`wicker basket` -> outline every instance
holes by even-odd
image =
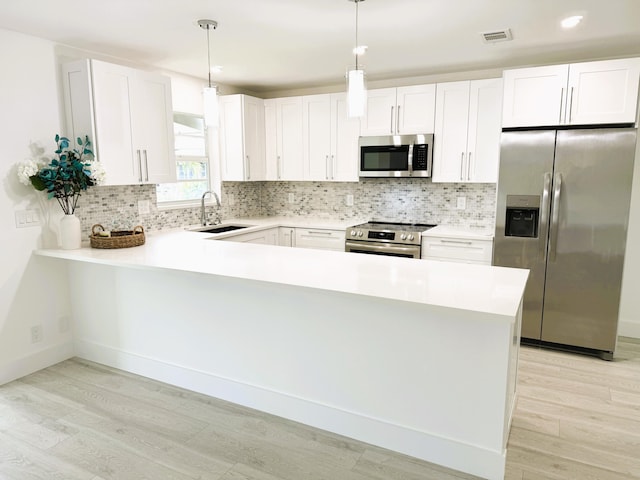
[[[109,237],[99,235],[99,231],[105,231],[104,226],[97,224],[92,226],[92,231],[90,236],[90,244],[92,248],[109,249],[125,248],[143,245],[145,242],[145,238],[144,231],[142,226],[136,226],[133,230],[111,231]]]

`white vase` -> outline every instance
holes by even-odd
[[[79,249],[81,246],[81,227],[80,220],[73,214],[65,214],[60,221],[60,245],[62,249]]]

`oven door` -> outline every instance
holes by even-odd
[[[406,245],[378,242],[368,242],[347,240],[345,243],[345,251],[347,252],[399,257],[414,258],[420,258],[421,248],[419,245]]]

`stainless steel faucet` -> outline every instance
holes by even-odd
[[[205,198],[207,194],[212,194],[215,198],[218,209],[216,216],[215,224],[221,223],[221,219],[220,212],[221,205],[219,197],[216,192],[210,190],[203,192],[201,199],[201,225],[206,227],[205,203]]]

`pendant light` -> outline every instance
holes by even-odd
[[[363,69],[359,68],[358,60],[360,55],[364,53],[366,47],[358,45],[358,4],[365,0],[347,0],[355,3],[356,10],[355,27],[355,47],[353,51],[355,58],[355,69],[348,70],[347,77],[347,104],[348,116],[353,118],[364,116],[367,102],[367,96],[365,78],[365,73]]]
[[[202,19],[197,22],[200,28],[205,29],[207,33],[207,46],[208,68],[208,86],[203,89],[204,113],[205,126],[209,127],[219,127],[219,116],[218,97],[217,86],[211,84],[211,65],[210,42],[210,29],[216,30],[218,24],[216,21],[204,19]]]

